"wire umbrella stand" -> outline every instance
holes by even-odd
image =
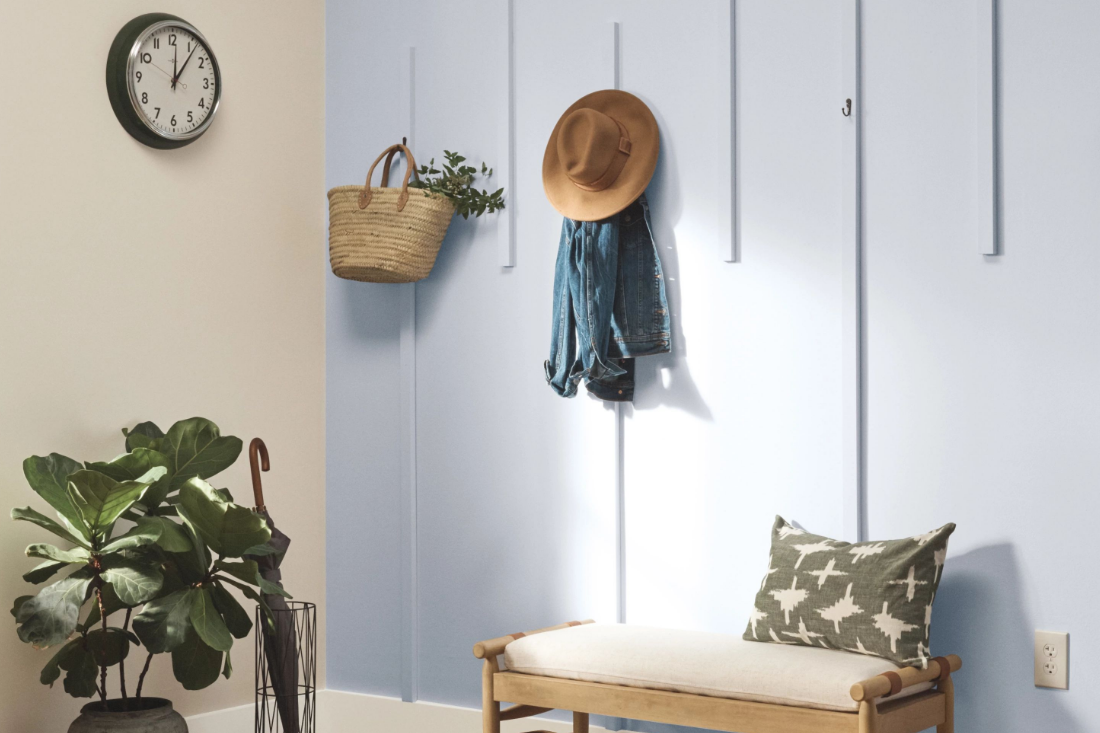
[[[262,608],[256,609],[255,660],[256,696],[255,701],[255,733],[316,733],[316,676],[317,630],[316,603],[288,601],[286,610],[271,609],[276,620],[275,628],[286,634],[293,633],[295,645],[286,644],[290,639],[276,639]],[[281,697],[289,686],[282,681],[275,681],[270,668],[279,666],[271,663],[268,657],[287,647],[296,648],[297,668],[296,693],[292,700]],[[288,711],[293,711],[297,714],[288,715]]]

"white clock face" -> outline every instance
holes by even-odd
[[[201,37],[192,29],[171,23],[155,25],[138,40],[128,65],[128,84],[131,101],[147,126],[163,138],[184,139],[200,134],[209,123],[217,105],[219,77],[215,60]]]

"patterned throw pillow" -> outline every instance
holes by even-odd
[[[850,544],[810,534],[777,517],[772,532],[771,556],[744,638],[756,641],[816,646],[883,657],[904,665],[925,665],[930,658],[929,645],[932,608],[954,523],[908,539]]]

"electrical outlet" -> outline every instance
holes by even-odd
[[[1068,642],[1068,634],[1063,632],[1036,631],[1034,642],[1034,686],[1068,690],[1069,655]]]

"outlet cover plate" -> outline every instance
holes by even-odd
[[[1034,682],[1036,687],[1040,687],[1060,689],[1068,689],[1069,656],[1068,639],[1068,633],[1041,631],[1036,630],[1035,634],[1034,647]]]

